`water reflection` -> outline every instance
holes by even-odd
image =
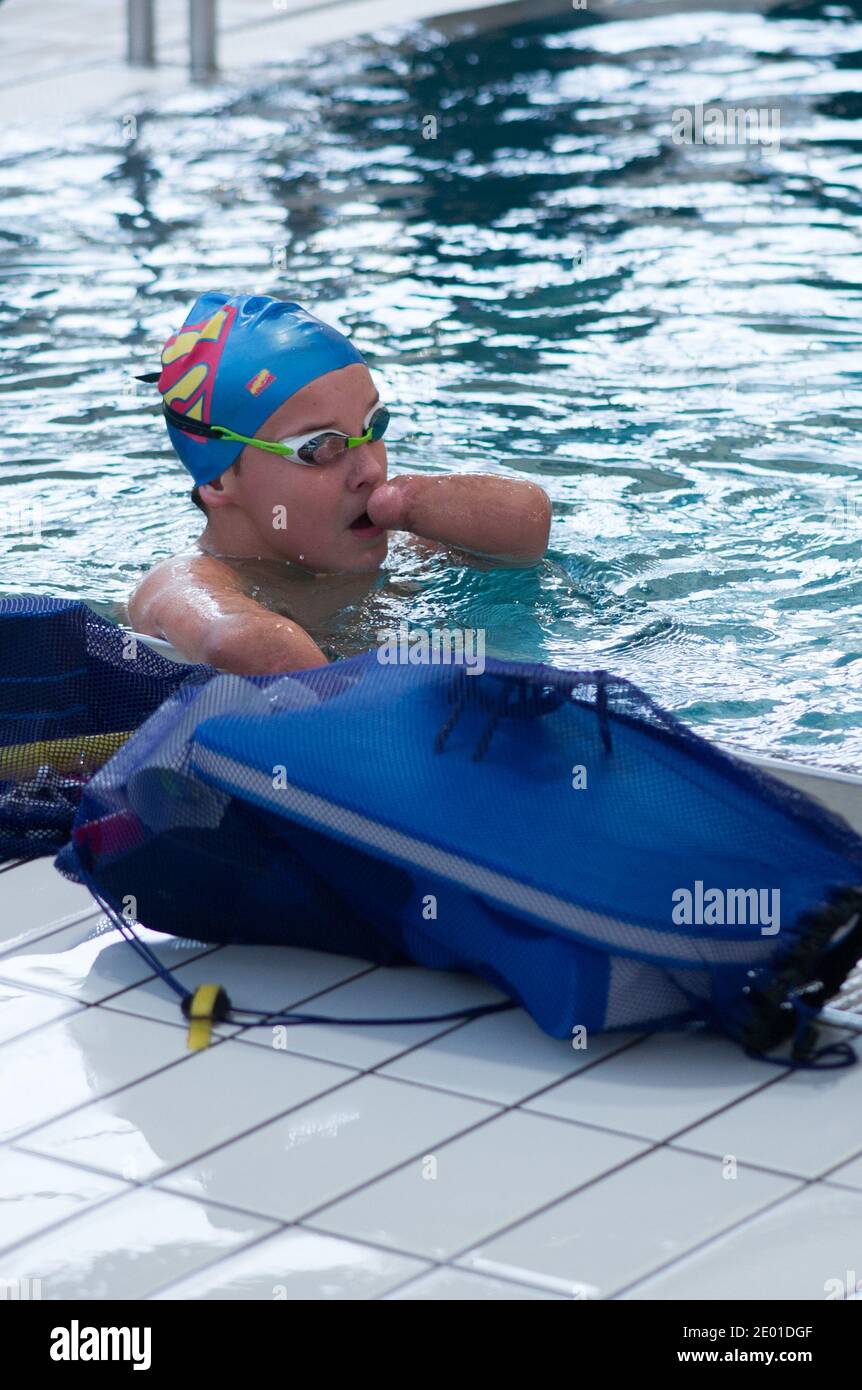
[[[3,270],[0,501],[5,529],[0,589],[81,595],[111,613],[150,563],[192,542],[198,522],[149,395],[132,386],[202,288],[256,291],[303,299],[356,336],[398,414],[391,454],[396,470],[496,470],[540,479],[557,506],[551,558],[535,572],[471,571],[395,550],[395,572],[322,636],[333,648],[350,652],[399,619],[487,628],[488,650],[570,666],[607,665],[724,739],[839,766],[862,765],[860,558],[862,495],[858,449],[859,109],[862,15],[858,4],[595,20],[586,10],[447,41],[422,28],[394,43],[352,39],[275,78],[205,90],[117,122],[71,126],[49,146],[38,132],[6,153],[0,237]],[[719,100],[781,110],[780,149],[674,145],[670,117],[675,106]],[[40,537],[15,531],[14,520],[39,503]]]

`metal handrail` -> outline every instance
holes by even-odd
[[[154,0],[127,0],[127,61],[131,64],[146,66],[154,66],[156,61],[155,50],[155,11]]]
[[[213,74],[217,67],[217,56],[216,49],[217,39],[216,0],[189,0],[189,51],[191,75],[195,79],[202,79]]]
[[[216,0],[189,0],[189,65],[192,78],[198,80],[207,78],[217,72],[217,29]],[[155,35],[156,31],[155,0],[127,0],[127,61],[132,65],[155,66],[157,61]]]

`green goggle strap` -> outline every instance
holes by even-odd
[[[242,442],[268,452],[284,455],[291,455],[295,452],[288,446],[243,435],[224,427],[218,426],[210,426],[210,434],[221,440],[228,441]]]
[[[242,435],[225,427],[217,426],[210,426],[211,433],[220,439],[228,441],[242,442],[271,453],[290,456],[295,452],[289,446]],[[345,438],[345,447],[354,448],[372,440],[374,430],[370,429],[362,436]]]

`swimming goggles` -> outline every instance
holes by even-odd
[[[364,421],[364,432],[357,436],[350,436],[335,430],[326,430],[276,441],[270,441],[244,435],[228,428],[193,419],[177,411],[163,400],[163,410],[169,424],[187,433],[207,438],[247,444],[269,453],[290,458],[294,461],[309,466],[331,465],[339,460],[346,450],[381,440],[390,422],[390,414],[386,406],[376,405]],[[146,381],[158,380],[159,372],[137,378]]]

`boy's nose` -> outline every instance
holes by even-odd
[[[381,459],[379,455],[379,451],[373,444],[364,444],[350,451],[351,466],[348,481],[350,487],[357,490],[369,484],[376,485],[385,478],[386,468],[385,456]]]

